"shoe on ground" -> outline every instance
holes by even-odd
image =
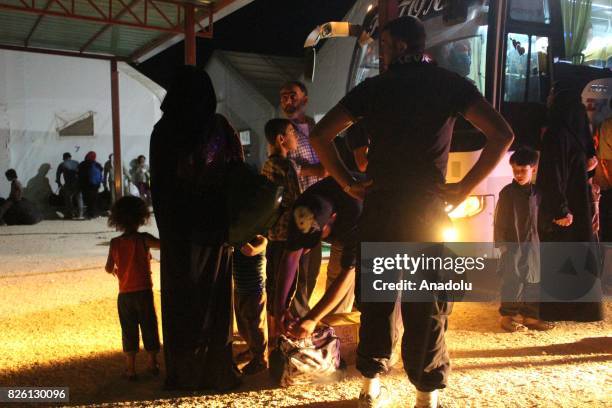
[[[502,329],[508,332],[524,332],[528,330],[527,326],[518,321],[512,316],[502,316],[500,321],[500,325]]]
[[[523,323],[528,329],[540,331],[545,331],[553,329],[555,327],[554,323],[546,321],[533,318],[525,318],[523,322]]]
[[[358,401],[358,408],[380,408],[385,407],[388,403],[388,393],[386,387],[382,386],[381,385],[379,394],[375,398],[369,394],[360,393]]]
[[[266,362],[260,359],[253,359],[243,367],[241,371],[243,375],[253,375],[264,371],[268,369]]]

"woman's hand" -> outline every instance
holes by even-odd
[[[469,192],[462,183],[451,183],[443,184],[439,186],[443,198],[448,205],[448,212],[452,211],[455,208],[465,200],[469,194]]]
[[[281,334],[286,332],[296,323],[296,319],[291,313],[288,308],[281,316],[276,318],[276,324],[277,334]]]
[[[573,215],[570,213],[569,213],[564,217],[559,219],[555,219],[553,222],[558,225],[564,227],[569,227],[573,222]]]
[[[345,192],[354,198],[363,201],[368,190],[373,184],[373,180],[367,180],[363,181],[359,181],[352,184],[344,189]]]
[[[317,323],[313,320],[307,319],[298,322],[290,326],[288,332],[289,336],[297,339],[301,339],[309,337],[312,334],[316,327]]]

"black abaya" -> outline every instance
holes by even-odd
[[[537,179],[537,187],[542,198],[538,216],[540,240],[542,244],[542,290],[550,292],[550,288],[555,286],[560,277],[558,268],[553,266],[559,254],[560,247],[552,248],[549,242],[570,243],[593,243],[590,247],[593,258],[589,268],[579,272],[580,276],[584,277],[595,286],[595,291],[600,291],[599,272],[594,232],[592,226],[592,211],[590,189],[587,179],[586,158],[594,149],[589,145],[590,135],[588,131],[586,115],[580,101],[560,106],[551,107],[552,124],[544,135]],[[579,321],[597,321],[603,318],[601,302],[544,302],[540,306],[541,319],[552,321],[568,320]],[[552,220],[564,218],[569,212],[574,216],[571,226],[564,227],[554,224]],[[579,283],[576,287],[584,287],[585,281]]]
[[[232,357],[232,249],[225,244],[228,226],[223,182],[226,165],[234,160],[243,160],[241,147],[238,137],[225,118],[215,114],[216,98],[208,75],[194,67],[185,67],[179,79],[162,104],[164,115],[156,125],[151,138],[151,176],[153,204],[161,241],[161,284],[163,341],[166,370],[166,386],[170,388],[226,390],[237,386],[238,380]]]

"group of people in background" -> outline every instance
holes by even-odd
[[[109,155],[108,160],[103,166],[99,163],[95,152],[89,151],[81,163],[72,159],[72,155],[67,152],[63,154],[63,160],[58,166],[56,173],[56,182],[63,205],[63,219],[69,219],[96,218],[101,214],[100,208],[109,208],[111,202],[115,202],[115,173],[113,163],[113,154]],[[149,171],[145,156],[141,155],[133,161],[130,170],[122,169],[127,189],[125,190],[127,194],[140,196],[146,203],[151,204],[150,193],[150,178]],[[130,191],[130,184],[135,185],[136,191]],[[102,186],[103,192],[99,191]]]
[[[76,219],[92,219],[106,213],[115,199],[115,180],[112,153],[103,166],[98,162],[96,152],[89,151],[82,162],[75,161],[69,151],[63,154],[62,161],[57,167],[55,181],[58,188],[58,194],[51,193],[48,202],[51,207],[61,209],[56,214],[65,220]],[[39,222],[44,218],[39,206],[48,204],[31,202],[24,197],[24,188],[18,178],[15,169],[9,169],[6,173],[7,180],[11,183],[11,191],[9,196],[6,200],[2,199],[2,206],[0,210],[0,224],[19,225],[31,225]],[[140,196],[150,207],[151,203],[149,168],[144,155],[140,155],[130,163],[130,169],[123,168],[124,184],[124,195]]]

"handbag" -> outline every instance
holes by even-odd
[[[340,356],[340,341],[332,327],[324,326],[316,328],[310,337],[298,340],[289,338],[284,335],[279,336],[277,348],[270,354],[270,375],[280,386],[285,387],[292,385],[300,385],[341,380],[345,373],[345,365]]]

